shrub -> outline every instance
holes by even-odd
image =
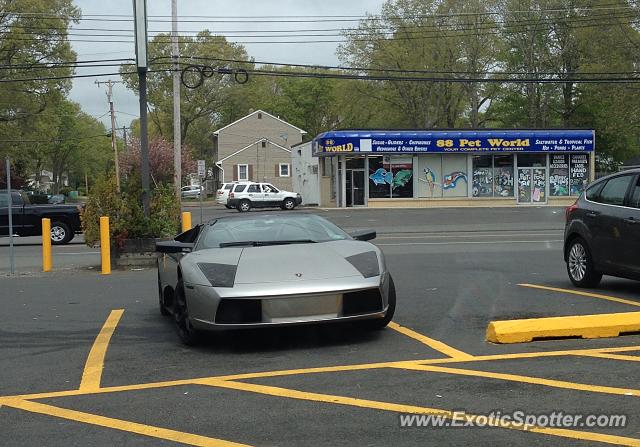
[[[160,184],[152,192],[150,202],[150,216],[146,218],[141,204],[142,192],[139,176],[133,171],[122,184],[122,194],[117,193],[115,182],[112,178],[101,178],[96,181],[90,193],[82,218],[86,241],[88,245],[96,245],[99,241],[99,216],[106,216],[110,217],[110,236],[117,245],[122,246],[124,239],[151,238],[166,238],[175,236],[178,232],[180,227],[180,206],[172,186]]]

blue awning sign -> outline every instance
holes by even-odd
[[[476,131],[388,131],[349,130],[324,132],[313,140],[314,156],[327,156],[343,154],[409,154],[432,153],[471,153],[532,152],[536,153],[547,152],[593,152],[595,147],[595,132],[591,130],[498,130]]]

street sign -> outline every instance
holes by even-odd
[[[201,177],[205,177],[206,175],[206,171],[205,160],[198,160],[197,162],[198,172],[198,176]]]

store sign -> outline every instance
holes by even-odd
[[[468,153],[535,152],[539,153],[550,152],[554,153],[565,152],[593,152],[595,140],[593,130],[579,130],[527,131],[520,131],[397,131],[393,132],[351,131],[339,131],[327,132],[318,136],[314,141],[314,156],[356,153]]]

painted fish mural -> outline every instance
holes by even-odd
[[[386,183],[391,185],[393,181],[393,173],[388,171],[383,168],[378,168],[374,173],[369,176],[370,180],[373,181],[376,186],[381,185]]]
[[[392,183],[392,188],[395,189],[395,188],[404,186],[411,180],[412,176],[412,171],[410,170],[401,170],[396,173]]]
[[[452,189],[456,188],[458,180],[463,179],[467,183],[467,176],[464,172],[456,171],[450,174],[443,177],[443,181],[442,186],[443,189]]]

